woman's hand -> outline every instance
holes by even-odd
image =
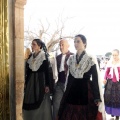
[[[103,80],[103,81],[104,86],[107,82],[107,80]]]
[[[50,87],[45,87],[45,93],[48,93],[50,91],[49,88]]]

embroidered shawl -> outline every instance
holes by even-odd
[[[28,59],[27,63],[29,64],[29,68],[33,71],[37,71],[40,67],[42,64],[44,60],[46,60],[44,51],[41,51],[36,58],[33,58],[33,54],[30,58],[31,59]]]
[[[78,64],[76,64],[76,55],[70,56],[69,61],[69,70],[72,75],[73,76],[75,77],[73,78],[83,78],[84,73],[88,72],[90,70],[91,66],[93,66],[95,64],[92,59],[92,57],[88,56],[87,53],[85,53],[82,58]]]

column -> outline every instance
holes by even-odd
[[[16,120],[22,120],[22,105],[23,95],[24,79],[24,5],[26,4],[26,0],[16,0],[15,5],[15,35],[14,37],[15,41],[15,45],[14,43],[15,47],[15,77],[16,93]]]

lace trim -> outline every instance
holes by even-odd
[[[43,62],[46,58],[45,59],[45,54],[42,50],[35,59],[34,57],[33,59],[33,55],[29,58],[31,59],[28,59],[27,63],[29,64],[29,68],[33,71],[37,71],[39,69]]]
[[[76,64],[76,55],[71,56],[69,60],[69,68],[70,72],[72,75],[73,76],[76,78],[83,78],[84,73],[88,72],[90,70],[91,66],[93,66],[95,64],[92,59],[92,57],[91,57],[86,54],[84,54],[83,57],[79,63],[80,64]]]

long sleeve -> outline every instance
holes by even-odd
[[[45,76],[45,85],[48,86],[49,86],[50,81],[49,74],[49,64],[47,60],[44,60],[43,64]]]
[[[98,82],[98,75],[96,65],[95,63],[91,68],[92,78],[92,87],[95,101],[98,100],[96,101],[101,101],[100,94],[100,92]]]
[[[45,78],[45,85],[48,86],[49,86],[50,90],[51,95],[52,94],[54,90],[54,84],[55,84],[53,76],[53,71],[51,65],[49,61],[45,60],[43,64],[44,64]]]

